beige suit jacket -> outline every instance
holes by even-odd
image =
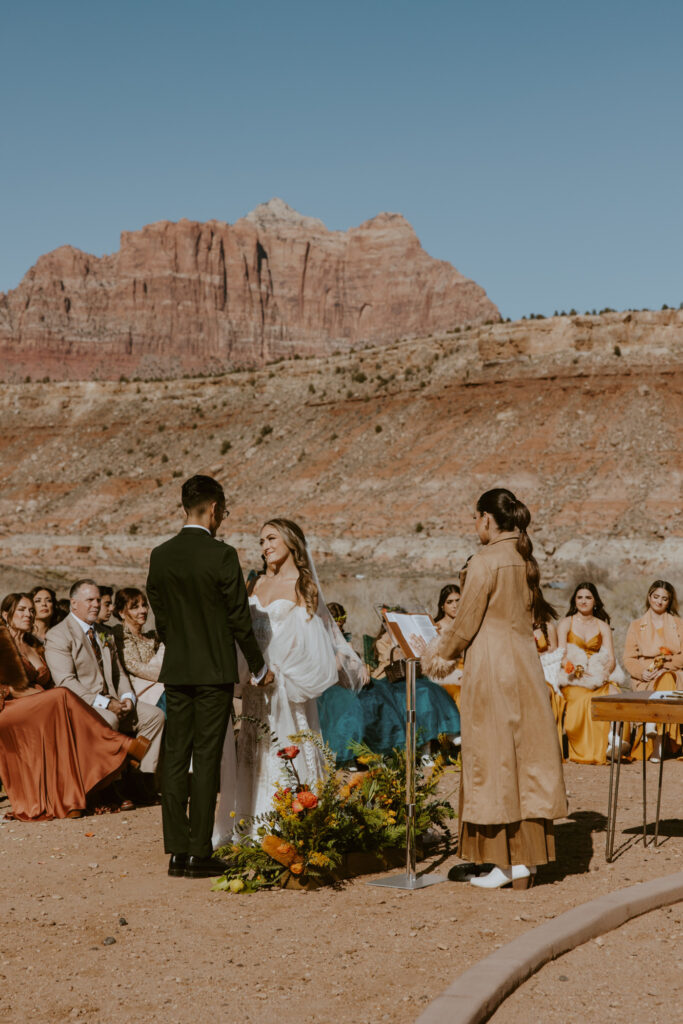
[[[89,640],[73,616],[69,614],[64,620],[48,631],[45,644],[45,657],[55,685],[67,687],[92,706],[96,697],[104,692],[108,697],[119,699],[119,694],[134,690],[125,670],[119,661],[114,643],[104,645],[102,653],[104,673],[104,681],[95,654]]]

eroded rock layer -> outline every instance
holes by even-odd
[[[0,371],[5,379],[33,378],[70,379],[171,376],[191,372],[216,372],[233,366],[256,366],[291,355],[323,355],[339,349],[385,343],[400,337],[424,336],[461,326],[499,320],[499,313],[482,288],[458,272],[451,264],[428,256],[409,223],[399,214],[383,213],[347,232],[329,231],[321,221],[299,215],[280,200],[270,200],[233,225],[220,222],[159,222],[133,232],[122,232],[119,252],[99,258],[65,245],[41,257],[15,290],[0,295]]]

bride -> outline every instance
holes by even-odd
[[[274,791],[282,782],[282,761],[276,752],[290,743],[290,735],[305,731],[321,732],[316,698],[338,681],[349,689],[360,690],[364,681],[363,665],[334,622],[324,602],[303,530],[289,519],[277,518],[267,521],[260,533],[260,548],[266,572],[258,577],[249,599],[253,627],[265,661],[274,674],[274,682],[263,689],[245,682],[242,687],[242,718],[235,766],[235,747],[232,729],[228,729],[221,768],[221,798],[213,836],[214,848],[230,840],[235,821],[253,817],[270,810]],[[311,742],[301,742],[294,763],[301,782],[312,786],[323,773],[322,753]]]

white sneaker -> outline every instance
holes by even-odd
[[[527,888],[536,872],[536,867],[529,868],[523,865],[514,865],[510,868],[502,869],[495,866],[490,872],[484,875],[475,877],[470,880],[470,884],[477,887],[487,889],[493,889],[502,887],[512,884],[514,888]]]

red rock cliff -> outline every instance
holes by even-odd
[[[122,232],[120,252],[98,258],[65,245],[41,257],[15,290],[0,295],[0,372],[5,378],[27,374],[57,378],[115,377],[122,373],[146,376],[221,369],[231,365],[254,365],[295,354],[323,354],[336,348],[388,342],[400,337],[422,336],[464,325],[499,319],[498,311],[482,289],[447,263],[428,256],[409,223],[399,214],[383,213],[347,232],[329,231],[321,221],[300,215],[276,198],[235,223],[159,222],[135,232]]]

